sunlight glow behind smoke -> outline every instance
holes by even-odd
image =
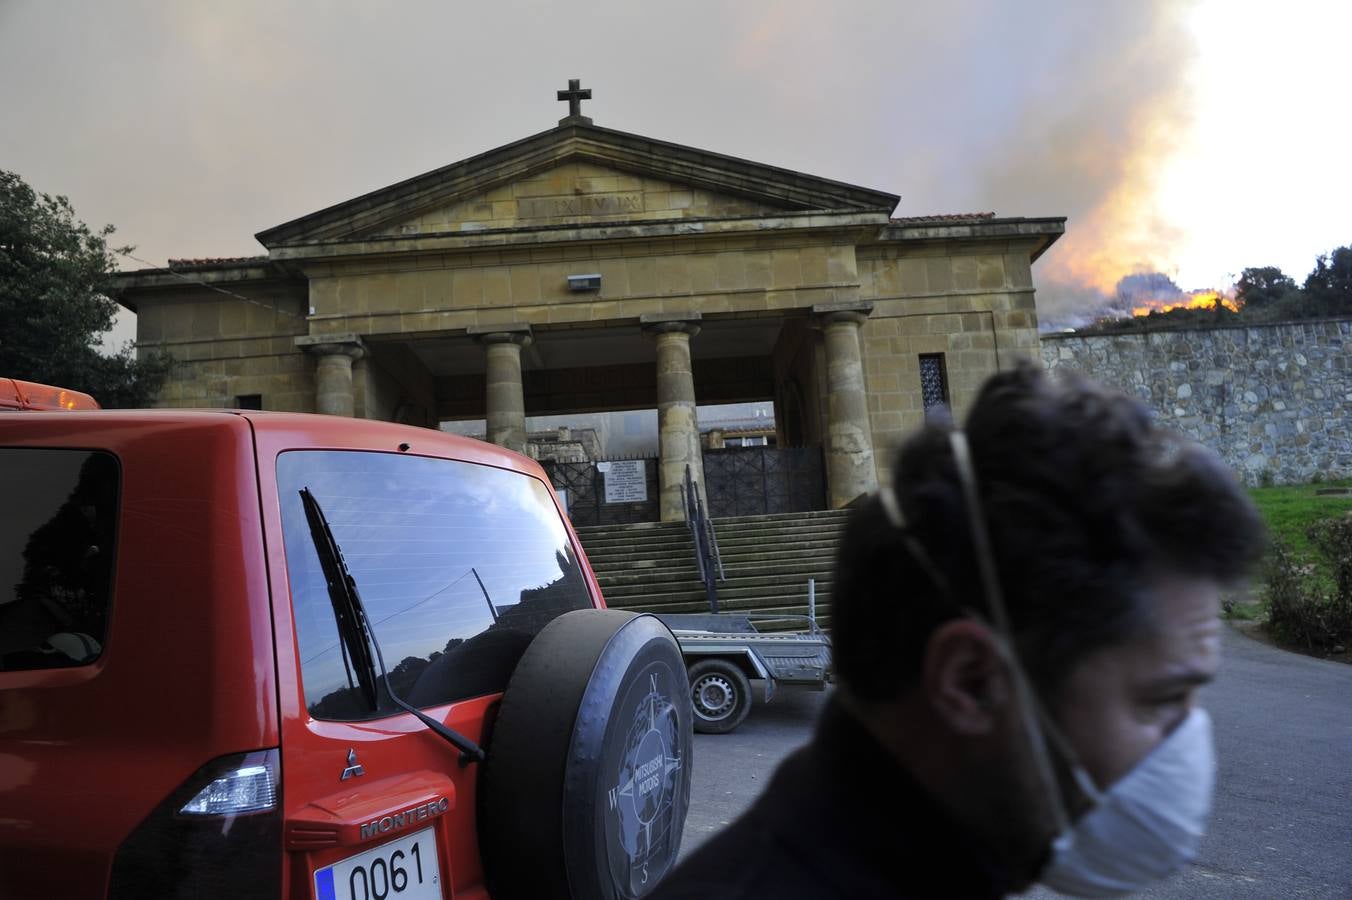
[[[1131,132],[1130,149],[1115,185],[1087,215],[1068,221],[1066,235],[1037,268],[1040,317],[1044,329],[1079,327],[1106,315],[1126,315],[1118,280],[1144,273],[1164,273],[1185,285],[1219,285],[1222,306],[1233,308],[1229,289],[1244,267],[1276,265],[1299,281],[1320,253],[1350,241],[1345,211],[1352,205],[1352,182],[1337,177],[1352,136],[1352,118],[1335,114],[1343,87],[1352,80],[1352,64],[1343,44],[1352,27],[1352,4],[1297,0],[1278,5],[1242,0],[1203,0],[1190,7],[1179,7],[1179,24],[1195,51],[1176,75],[1178,91],[1168,102],[1149,101]],[[1201,290],[1190,293],[1191,301],[1163,295],[1138,304],[1148,312],[1182,302],[1192,308],[1210,308],[1218,292]],[[1236,65],[1237,58],[1262,59],[1261,64]]]

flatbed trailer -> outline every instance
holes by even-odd
[[[753,700],[752,680],[762,683],[766,702],[770,701],[779,685],[822,691],[831,680],[831,649],[829,636],[818,627],[813,616],[796,616],[767,613],[703,613],[695,614],[663,614],[658,616],[674,633],[682,651],[690,678],[695,731],[717,734],[733,731],[749,714]],[[790,627],[795,630],[761,630],[758,626]]]

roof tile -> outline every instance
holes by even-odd
[[[890,223],[898,225],[939,225],[962,224],[993,219],[995,216],[995,212],[944,214],[907,217],[891,218]]]
[[[244,257],[189,258],[185,259],[168,259],[169,268],[193,268],[223,266],[258,263],[268,261],[268,256],[249,256]]]

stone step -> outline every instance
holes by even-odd
[[[677,554],[693,557],[694,545],[691,540],[677,541],[646,541],[638,540],[630,541],[617,538],[601,541],[584,541],[582,545],[589,556],[603,556],[616,553],[635,552],[670,555]]]
[[[758,597],[719,597],[720,611],[738,610],[743,611],[781,610],[794,609],[806,614],[807,600],[804,596],[766,594]],[[708,612],[708,604],[705,596],[691,597],[663,595],[658,597],[624,600],[607,600],[607,605],[614,608],[637,609],[667,609],[678,606],[684,611]],[[818,597],[816,604],[818,614],[829,613],[832,604],[829,599]]]
[[[839,532],[825,529],[799,530],[784,529],[764,532],[743,532],[716,535],[718,548],[724,552],[731,550],[770,543],[833,543],[839,541]],[[631,540],[620,537],[584,540],[582,544],[589,556],[617,551],[642,551],[693,552],[694,544],[689,538],[677,541],[638,538]]]
[[[626,608],[653,606],[665,606],[673,604],[692,604],[707,609],[707,598],[703,591],[686,591],[613,595],[603,592],[607,605]],[[755,595],[737,595],[720,593],[718,597],[720,605],[752,608],[774,603],[807,605],[806,591],[780,589],[778,593],[771,589]],[[818,591],[816,600],[818,607],[831,607],[832,598],[829,592]]]
[[[780,577],[800,577],[804,582],[808,577],[829,581],[834,577],[833,559],[825,555],[817,557],[798,555],[760,561],[755,564],[730,567],[725,562],[721,578],[715,568],[715,576],[720,582],[737,583],[749,578]],[[596,576],[602,584],[644,582],[653,583],[671,580],[699,579],[698,569],[694,565],[656,568],[620,566],[607,568]]]
[[[752,524],[769,521],[796,521],[835,520],[842,521],[849,516],[849,510],[820,510],[800,512],[760,515],[721,517],[713,518],[716,527],[725,523],[746,524]]]
[[[579,526],[573,528],[580,536],[595,533],[604,533],[617,530],[637,532],[650,531],[675,530],[686,531],[687,527],[684,522],[643,522],[639,523],[625,523]]]
[[[750,553],[782,549],[807,550],[820,548],[834,551],[840,539],[833,535],[809,535],[775,534],[761,538],[751,537],[734,541],[718,541],[718,552],[724,557],[734,556]]]
[[[745,567],[761,561],[766,562],[783,559],[834,558],[839,542],[833,541],[794,542],[781,540],[759,545],[740,545],[719,549],[725,567],[734,564]],[[594,567],[619,567],[646,561],[661,566],[689,565],[693,569],[696,565],[694,551],[652,552],[646,549],[603,549],[595,552],[590,548],[584,548]]]
[[[716,537],[720,552],[725,555],[749,547],[761,547],[768,544],[791,544],[796,547],[811,544],[834,544],[839,540],[840,530],[833,526],[797,528],[785,526],[771,529],[718,531]],[[582,537],[582,544],[590,559],[616,552],[637,552],[671,554],[694,554],[694,543],[687,533],[674,538],[666,535],[617,535]]]
[[[798,555],[729,570],[725,562],[724,571],[728,581],[733,581],[747,577],[760,577],[776,575],[798,576],[807,571],[806,577],[816,577],[819,583],[832,577],[832,567],[829,557],[823,557],[826,566],[815,569],[808,562],[808,558]],[[635,566],[611,568],[596,576],[603,587],[614,584],[647,583],[681,580],[698,580],[698,574],[694,565],[673,565],[662,567]]]
[[[711,519],[716,527],[725,524],[735,524],[739,525],[765,523],[788,522],[806,522],[820,520],[843,522],[849,515],[849,510],[818,510],[800,512],[757,515],[718,517]],[[601,525],[578,526],[574,529],[580,536],[617,531],[633,532],[671,530],[687,531],[685,522],[649,522],[647,523],[628,523]]]
[[[745,569],[753,569],[759,566],[775,565],[796,559],[803,562],[804,569],[832,569],[836,563],[836,547],[827,545],[822,547],[779,547],[767,550],[745,550],[738,553],[726,553],[722,555],[723,563],[723,572],[741,572]]]
[[[575,531],[581,536],[601,535],[620,532],[638,534],[682,533],[688,532],[688,527],[684,521],[667,522],[616,523],[612,524],[575,526]]]
[[[649,558],[641,554],[636,554],[633,560],[606,559],[599,563],[591,557],[598,580],[604,583],[605,579],[615,577],[642,577],[652,580],[683,577],[698,578],[698,570],[693,559],[689,560],[668,558],[664,559]]]
[[[835,564],[835,549],[833,545],[812,550],[803,550],[792,548],[723,556],[723,572],[728,577],[739,577],[765,568],[796,570],[815,577],[825,577],[833,573]],[[698,570],[693,557],[656,559],[640,553],[622,557],[588,557],[599,580],[635,574],[647,573],[655,580],[677,577],[698,578]]]
[[[714,522],[726,578],[716,584],[721,608],[725,611],[770,612],[779,614],[806,615],[808,579],[815,578],[818,619],[823,626],[829,625],[835,557],[841,531],[848,513],[839,510],[785,515],[726,517]],[[698,579],[693,542],[684,523],[655,523],[642,525],[598,526],[576,529],[609,606],[648,612],[708,612],[708,603],[703,584]]]
[[[838,544],[838,539],[817,537],[798,539],[788,536],[777,536],[763,541],[719,544],[719,554],[724,558],[743,558],[761,553],[773,553],[789,551],[800,553],[820,551],[833,555]],[[589,559],[619,560],[640,557],[674,560],[684,559],[695,560],[693,547],[678,547],[612,546],[597,548],[584,546]]]
[[[842,526],[848,515],[839,511],[814,512],[753,516],[726,517],[712,520],[716,531],[755,530],[770,530],[820,528],[827,529]],[[663,536],[675,538],[689,535],[689,528],[683,523],[639,523],[633,524],[586,526],[574,528],[582,541],[620,538],[642,540]]]
[[[616,605],[641,604],[691,603],[708,602],[702,586],[697,586],[692,589],[649,590],[602,592],[609,604],[613,601]],[[807,604],[806,584],[800,585],[768,585],[727,590],[719,589],[718,596],[720,603],[751,603],[779,597],[782,601]],[[829,602],[831,592],[818,585],[817,598],[819,602]]]
[[[718,553],[726,553],[746,547],[764,546],[768,543],[789,543],[796,546],[806,543],[835,543],[840,540],[840,532],[827,530],[789,530],[780,531],[739,531],[734,534],[718,534]]]
[[[608,528],[604,530],[596,530],[589,532],[578,530],[579,540],[585,545],[596,543],[604,543],[622,540],[643,543],[655,543],[668,542],[673,543],[688,542],[692,540],[688,529],[683,526],[679,528],[654,530],[640,529],[636,526],[629,526],[635,530]]]

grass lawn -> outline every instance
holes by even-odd
[[[1318,490],[1339,487],[1352,489],[1352,479],[1315,484],[1254,488],[1249,492],[1275,539],[1285,542],[1299,558],[1317,565],[1315,580],[1325,583],[1328,590],[1333,589],[1333,574],[1324,560],[1318,557],[1306,534],[1310,525],[1322,519],[1344,515],[1352,511],[1352,496],[1318,496]],[[1228,598],[1224,606],[1227,617],[1243,621],[1267,619],[1266,587],[1260,572],[1255,580],[1252,594]]]
[[[1298,560],[1315,565],[1299,592],[1283,601],[1282,635],[1272,632],[1270,586],[1261,574],[1256,579],[1253,594],[1227,597],[1222,601],[1226,617],[1251,634],[1264,634],[1286,648],[1352,664],[1352,649],[1347,638],[1349,628],[1347,604],[1337,600],[1337,588],[1332,565],[1314,549],[1306,532],[1317,520],[1339,518],[1352,512],[1352,495],[1319,495],[1322,488],[1352,488],[1352,480],[1312,484],[1290,485],[1279,488],[1253,488],[1249,493],[1276,541],[1286,543]]]
[[[1249,492],[1272,533],[1273,537],[1285,541],[1298,556],[1313,561],[1314,552],[1305,534],[1309,526],[1320,519],[1343,515],[1352,511],[1352,496],[1317,496],[1317,490],[1341,487],[1352,488],[1352,479],[1316,484],[1254,488]]]

